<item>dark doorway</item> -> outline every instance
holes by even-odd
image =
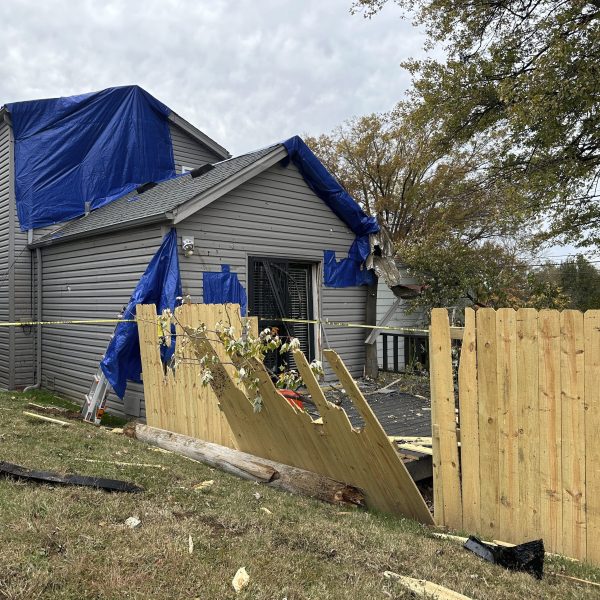
[[[313,272],[314,264],[299,262],[288,259],[249,257],[249,314],[259,318],[259,330],[269,327],[277,327],[280,336],[295,337],[299,339],[301,349],[305,354],[310,362],[315,354],[314,324],[284,322],[281,318],[313,320]],[[274,372],[279,371],[280,367],[294,368],[293,358],[289,355],[281,355],[277,352],[273,352],[265,357],[265,365]]]

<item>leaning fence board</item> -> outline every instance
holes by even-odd
[[[574,310],[566,310],[561,313],[561,416],[562,516],[562,535],[563,541],[562,552],[570,556],[585,556],[586,534],[586,521],[584,509],[586,499],[585,489],[585,450],[584,399],[584,353],[583,316],[581,312]]]
[[[243,452],[317,473],[363,490],[367,506],[384,512],[411,517],[427,524],[433,524],[433,520],[425,503],[392,443],[388,439],[356,385],[348,374],[340,358],[334,352],[327,352],[326,357],[350,393],[350,397],[366,423],[360,431],[352,427],[344,410],[329,403],[317,393],[313,396],[323,422],[317,423],[308,413],[293,406],[275,388],[262,362],[255,359],[243,359],[235,364],[222,364],[236,361],[224,357],[222,346],[212,330],[202,334],[194,333],[194,322],[205,309],[186,304],[175,313],[182,323],[191,323],[184,331],[191,341],[195,360],[180,362],[174,374],[164,375],[160,361],[154,306],[138,305],[137,310],[138,318],[154,322],[154,326],[139,327],[145,385],[158,385],[157,391],[150,393],[154,401],[161,402],[179,393],[190,404],[198,394],[199,387],[190,388],[185,370],[193,369],[198,379],[200,357],[208,357],[213,379],[209,383],[222,414],[235,438],[236,447]],[[242,364],[251,380],[258,379],[258,393],[262,401],[258,412],[248,394],[237,381],[235,375]],[[310,372],[301,353],[296,352],[294,357],[301,370]],[[224,315],[237,328],[240,322],[239,311]],[[219,308],[208,309],[209,319],[202,322],[214,322]],[[318,383],[306,376],[310,390],[318,389]],[[214,357],[221,359],[211,365]],[[154,372],[146,377],[149,370]]]
[[[434,486],[443,482],[442,506],[433,506],[436,522],[444,522],[449,526],[458,529],[462,528],[462,507],[459,472],[458,448],[456,431],[454,386],[451,364],[434,358],[432,364],[430,375],[432,394],[432,408],[435,430],[434,437],[440,440],[433,445],[433,463],[436,468]],[[433,309],[431,316],[430,356],[447,355],[451,347],[448,315],[445,309]],[[444,512],[439,515],[439,508]]]
[[[585,358],[585,432],[586,452],[585,456],[586,478],[587,556],[590,562],[600,565],[600,445],[599,441],[600,431],[600,310],[586,311],[584,316]]]
[[[517,530],[523,533],[525,539],[535,539],[541,537],[539,463],[539,400],[538,377],[538,314],[535,309],[525,308],[518,310],[516,319],[517,371],[518,392],[517,401],[518,406],[517,414],[520,421],[518,442],[519,488],[519,507],[517,523]]]
[[[459,400],[461,443],[461,461],[462,483],[463,513],[463,528],[468,531],[478,531],[480,521],[480,484],[479,461],[479,431],[477,385],[476,338],[475,311],[470,308],[465,308],[465,324],[458,375],[459,387]]]
[[[552,552],[562,552],[562,521],[561,422],[560,397],[561,392],[560,371],[560,317],[558,311],[542,310],[539,314],[539,395],[540,425],[540,473],[541,495],[541,521],[544,527],[544,542]]]
[[[481,490],[480,494],[481,534],[490,537],[496,536],[498,530],[499,508],[499,494],[498,479],[499,475],[498,458],[498,408],[496,314],[494,309],[482,309],[477,312],[477,352],[478,374],[479,422],[480,455],[479,460]]]

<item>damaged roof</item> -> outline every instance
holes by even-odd
[[[243,173],[271,155],[288,155],[280,143],[268,147],[213,164],[210,170],[195,177],[193,171],[169,180],[158,183],[151,187],[146,184],[137,190],[147,189],[141,193],[134,191],[113,202],[72,221],[33,242],[32,247],[48,245],[55,241],[71,239],[87,234],[147,223],[173,219],[173,212],[182,205],[192,200],[201,198],[215,188]]]

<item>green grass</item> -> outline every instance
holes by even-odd
[[[0,394],[0,459],[28,467],[124,479],[144,486],[143,494],[111,494],[87,488],[46,486],[0,478],[0,599],[195,599],[328,599],[413,598],[396,583],[381,576],[385,570],[436,582],[476,599],[494,600],[518,598],[597,598],[599,590],[548,576],[540,583],[524,573],[512,573],[478,559],[453,542],[435,540],[427,529],[412,521],[327,505],[246,482],[176,455],[158,452],[135,440],[75,421],[66,429],[24,417],[22,411],[32,395]],[[547,562],[547,570],[600,581],[600,570],[560,560]],[[236,595],[230,584],[236,570],[244,565],[250,576],[249,586]],[[113,465],[109,461],[156,464],[165,469]],[[136,530],[125,528],[124,521],[131,516],[138,516],[143,524]],[[194,490],[195,484],[214,479],[214,485],[203,491]],[[194,542],[193,554],[188,553],[188,535]],[[80,458],[92,458],[106,463],[86,463]]]

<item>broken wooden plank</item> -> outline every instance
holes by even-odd
[[[88,476],[76,475],[63,475],[59,473],[47,471],[34,471],[18,465],[6,462],[0,462],[0,475],[15,479],[32,481],[38,483],[44,483],[90,487],[107,490],[113,492],[124,492],[135,493],[143,491],[143,488],[125,481]]]
[[[23,414],[29,417],[47,422],[54,424],[60,425],[62,427],[68,427],[70,424],[67,422],[42,415],[37,414],[26,411],[23,411]]]
[[[362,506],[364,502],[364,494],[354,487],[316,473],[261,458],[239,451],[179,434],[159,429],[138,423],[136,427],[136,438],[141,441],[179,454],[245,479],[268,485],[277,489],[308,496],[331,503]]]
[[[385,578],[397,580],[402,586],[420,597],[435,600],[471,600],[471,598],[447,588],[426,580],[422,580],[403,576],[391,571],[385,571],[383,574]]]

